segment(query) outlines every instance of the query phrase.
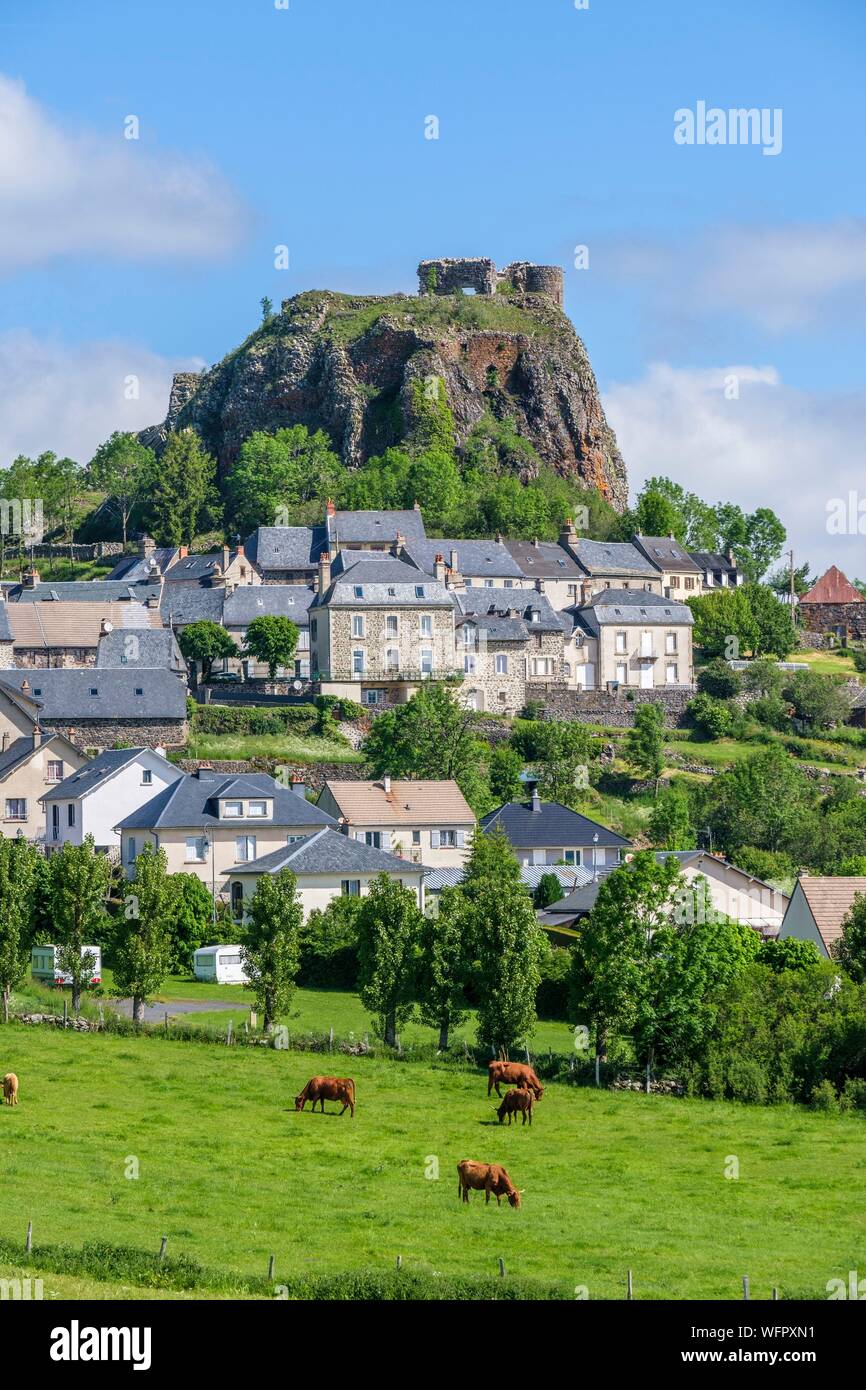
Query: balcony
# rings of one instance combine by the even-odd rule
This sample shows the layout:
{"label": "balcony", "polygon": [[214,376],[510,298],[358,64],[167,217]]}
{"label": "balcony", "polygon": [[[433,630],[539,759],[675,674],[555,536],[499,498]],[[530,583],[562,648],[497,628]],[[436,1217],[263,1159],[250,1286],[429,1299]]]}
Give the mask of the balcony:
{"label": "balcony", "polygon": [[464,681],[465,673],[461,670],[450,668],[435,668],[431,670],[400,666],[375,665],[366,667],[363,671],[359,672],[347,667],[338,667],[327,670],[312,671],[311,678],[313,682],[404,683],[426,681]]}

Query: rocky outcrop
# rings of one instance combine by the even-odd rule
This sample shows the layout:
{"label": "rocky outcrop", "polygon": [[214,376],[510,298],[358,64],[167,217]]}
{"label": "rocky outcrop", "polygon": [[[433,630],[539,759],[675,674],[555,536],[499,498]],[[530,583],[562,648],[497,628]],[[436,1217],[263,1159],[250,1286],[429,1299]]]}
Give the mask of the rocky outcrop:
{"label": "rocky outcrop", "polygon": [[[585,348],[552,295],[501,285],[490,295],[349,296],[313,290],[283,302],[282,310],[221,362],[202,374],[184,373],[175,378],[166,421],[141,433],[142,440],[158,450],[170,430],[191,425],[217,459],[222,477],[230,471],[245,438],[255,430],[272,431],[297,422],[326,432],[348,469],[413,435],[414,383],[441,379],[455,421],[458,446],[464,444],[474,425],[488,412],[499,419],[512,418],[519,434],[531,443],[540,460],[598,490],[621,510],[627,499],[626,469],[600,401],[596,380]],[[523,468],[522,480],[531,481],[532,466]],[[552,268],[530,268],[533,275]],[[521,283],[535,283],[527,273]]]}

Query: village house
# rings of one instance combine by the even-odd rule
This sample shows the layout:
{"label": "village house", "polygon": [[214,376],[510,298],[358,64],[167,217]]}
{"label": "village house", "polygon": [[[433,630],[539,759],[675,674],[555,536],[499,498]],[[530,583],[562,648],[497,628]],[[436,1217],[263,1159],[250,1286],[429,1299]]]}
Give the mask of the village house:
{"label": "village house", "polygon": [[659,569],[634,545],[629,542],[598,541],[579,538],[572,523],[567,523],[560,535],[560,545],[581,567],[586,574],[580,602],[585,602],[604,589],[633,589],[662,594],[662,576]]}
{"label": "village house", "polygon": [[100,635],[96,656],[96,667],[119,667],[123,666],[167,669],[185,680],[189,668],[172,630],[164,627],[131,630],[122,627]]}
{"label": "village house", "polygon": [[261,526],[245,541],[245,551],[263,583],[286,585],[298,584],[307,585],[315,582],[319,556],[327,547],[326,527],[280,526]]}
{"label": "village house", "polygon": [[432,868],[459,867],[463,863],[476,822],[473,814],[455,781],[409,781],[392,779],[387,775],[376,781],[326,781],[317,802],[319,807],[344,824],[349,836],[413,863],[424,863]]}
{"label": "village house", "polygon": [[90,602],[55,600],[6,604],[3,609],[12,635],[14,666],[22,668],[39,669],[63,667],[84,667],[96,665],[100,640],[107,635],[129,634],[130,643],[134,644],[145,632],[161,628],[161,619],[157,607],[135,602],[111,600],[101,601],[97,593]]}
{"label": "village house", "polygon": [[474,587],[521,588],[528,583],[500,535],[491,540],[477,539],[455,539],[415,540],[405,546],[400,556],[432,576],[436,573],[437,562],[441,559],[445,566],[444,579],[449,588],[461,590]]}
{"label": "village house", "polygon": [[261,579],[241,544],[234,549],[224,545],[220,551],[203,554],[190,554],[188,546],[158,547],[148,535],[142,535],[139,539],[138,555],[123,557],[108,576],[108,581],[121,580],[128,582],[155,582],[164,577],[174,583],[183,582],[201,584],[210,583],[218,572],[226,587],[260,583]]}
{"label": "village house", "polygon": [[8,603],[35,603],[45,601],[73,603],[111,602],[134,603],[153,606],[154,602],[159,603],[161,588],[161,580],[132,582],[101,579],[57,582],[49,579],[43,582],[37,569],[31,567],[24,572],[23,581],[19,584],[4,586]]}
{"label": "village house", "polygon": [[229,897],[233,918],[242,920],[262,874],[277,874],[287,868],[296,876],[298,898],[305,918],[315,909],[323,910],[337,896],[366,896],[374,879],[381,874],[411,891],[421,911],[425,908],[424,879],[430,870],[329,828],[324,828],[251,862],[236,865],[229,874]]}
{"label": "village house", "polygon": [[693,680],[692,653],[693,614],[686,605],[640,589],[604,590],[584,607],[571,610],[572,630],[565,640],[565,654],[572,673],[572,683],[579,689],[604,689],[613,683],[620,687],[656,689],[691,685]]}
{"label": "village house", "polygon": [[814,942],[823,958],[831,958],[834,946],[842,936],[844,920],[852,906],[856,896],[866,894],[866,876],[814,876],[799,874],[779,931],[780,940],[791,937]]}
{"label": "village house", "polygon": [[167,669],[115,667],[110,668],[30,670],[0,669],[0,738],[5,731],[11,740],[23,734],[31,735],[37,723],[46,733],[59,732],[81,749],[114,747],[117,743],[160,747],[184,745],[187,737],[186,690],[181,680]]}
{"label": "village house", "polygon": [[[290,678],[306,680],[310,674],[309,610],[316,592],[312,586],[297,584],[276,584],[270,583],[239,587],[226,597],[223,608],[222,623],[241,651],[244,647],[248,625],[256,618],[264,616],[277,616],[287,618],[297,626],[299,634],[294,660],[290,671],[283,673]],[[222,663],[222,670],[227,671],[242,668],[248,678],[265,678],[268,674],[267,665],[250,658],[226,658]],[[218,662],[214,669],[220,669]]]}
{"label": "village house", "polygon": [[535,790],[528,802],[509,802],[482,818],[480,824],[485,833],[504,832],[520,865],[551,865],[562,864],[595,870],[619,865],[625,852],[631,849],[631,842],[608,828],[556,802],[543,802]]}
{"label": "village house", "polygon": [[[584,569],[564,545],[553,542],[542,542],[536,539],[531,541],[506,541],[506,546],[524,578],[524,582],[530,585],[546,597],[555,610],[561,610],[579,603],[583,600],[589,577]],[[573,537],[572,528],[566,527],[563,534],[569,539]]]}
{"label": "village house", "polygon": [[[41,798],[45,792],[63,781],[67,775],[85,763],[85,755],[60,733],[44,733],[38,723],[33,723],[31,732],[12,737],[7,727],[0,735],[0,807],[2,814],[0,835],[42,842],[46,839],[46,818]],[[0,693],[0,711],[3,697]]]}
{"label": "village house", "polygon": [[568,674],[563,663],[563,644],[568,621],[554,611],[546,595],[533,591],[483,587],[454,594],[455,654],[463,669],[462,699],[471,709],[509,714],[517,713],[525,703],[527,681],[536,686],[564,685]]}
{"label": "village house", "polygon": [[684,602],[700,593],[702,588],[702,572],[697,563],[674,537],[653,537],[636,534],[633,538],[634,545],[662,574],[662,591],[664,596]]}
{"label": "village house", "polygon": [[119,819],[138,809],[184,776],[183,772],[168,761],[158,749],[140,748],[108,750],[80,766],[41,795],[46,825],[46,845],[49,850],[62,848],[65,843],[82,844],[88,835],[93,837],[95,846],[100,852],[120,851],[120,836],[115,827]]}
{"label": "village house", "polygon": [[120,835],[122,861],[130,878],[134,877],[136,858],[146,844],[165,851],[169,873],[186,872],[197,875],[216,897],[227,897],[231,871],[335,824],[334,818],[307,800],[302,789],[287,789],[265,774],[225,775],[204,767],[191,774],[180,777],[130,813],[117,818],[114,827]]}
{"label": "village house", "polygon": [[454,675],[453,602],[442,577],[434,579],[390,554],[343,551],[332,564],[329,552],[320,556],[317,591],[309,608],[311,676],[320,682],[321,693],[349,697],[368,705],[407,700],[423,681]]}
{"label": "village house", "polygon": [[726,555],[714,552],[698,551],[689,551],[690,557],[697,565],[701,573],[701,591],[706,592],[725,587],[739,587],[744,581],[744,576],[738,568],[733,552],[729,549]]}
{"label": "village house", "polygon": [[801,617],[805,630],[815,633],[831,634],[844,644],[851,638],[860,639],[866,637],[866,596],[854,586],[835,565],[830,567],[799,601]]}

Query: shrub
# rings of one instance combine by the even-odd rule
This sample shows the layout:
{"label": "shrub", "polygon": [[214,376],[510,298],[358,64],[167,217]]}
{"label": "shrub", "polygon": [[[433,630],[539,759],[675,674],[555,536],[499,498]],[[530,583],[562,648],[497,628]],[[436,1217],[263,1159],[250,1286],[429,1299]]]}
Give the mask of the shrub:
{"label": "shrub", "polygon": [[846,1109],[866,1110],[866,1079],[858,1077],[848,1077],[845,1082],[841,1099]]}
{"label": "shrub", "polygon": [[825,1078],[813,1087],[810,1098],[810,1104],[812,1109],[826,1113],[837,1112],[839,1108],[839,1100],[832,1082]]}
{"label": "shrub", "polygon": [[539,1017],[550,1020],[565,1021],[569,1020],[569,981],[572,964],[572,948],[554,947],[548,957],[541,962],[541,978],[536,995],[536,1011]]}
{"label": "shrub", "polygon": [[697,672],[698,691],[718,699],[732,699],[739,693],[741,686],[740,675],[722,658],[715,658]]}
{"label": "shrub", "polygon": [[711,739],[723,737],[731,731],[734,715],[730,705],[703,692],[694,697],[687,706],[687,712],[693,724],[702,734]]}
{"label": "shrub", "polygon": [[765,882],[787,878],[793,875],[795,871],[794,863],[787,854],[760,849],[753,846],[743,846],[734,850],[730,856],[733,863],[745,872]]}
{"label": "shrub", "polygon": [[748,707],[748,714],[765,728],[783,732],[790,728],[790,709],[787,703],[778,695],[765,695],[751,702]]}

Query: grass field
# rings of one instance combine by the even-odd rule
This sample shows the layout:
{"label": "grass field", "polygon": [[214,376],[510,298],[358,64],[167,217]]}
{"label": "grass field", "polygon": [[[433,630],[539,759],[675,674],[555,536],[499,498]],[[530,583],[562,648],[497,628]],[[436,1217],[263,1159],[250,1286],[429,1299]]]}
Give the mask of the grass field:
{"label": "grass field", "polygon": [[[825,1282],[865,1263],[864,1126],[863,1118],[549,1085],[530,1128],[499,1128],[481,1073],[356,1057],[335,1068],[357,1080],[357,1117],[293,1112],[292,1096],[324,1061],[292,1053],[56,1032],[13,1025],[0,1029],[0,1069],[13,1068],[21,1079],[21,1104],[0,1109],[3,1179],[0,1185],[0,1238],[22,1240],[32,1218],[35,1243],[104,1241],[156,1250],[166,1234],[170,1251],[240,1275],[264,1274],[272,1252],[280,1275],[389,1268],[401,1254],[405,1268],[465,1275],[494,1274],[501,1255],[511,1275],[588,1287],[590,1298],[622,1297],[626,1268],[633,1268],[637,1298],[738,1298],[744,1273],[758,1299],[778,1285],[783,1296],[825,1297]],[[464,1157],[503,1162],[525,1194],[520,1212],[475,1198],[467,1209],[458,1202],[455,1164]],[[58,1276],[45,1272],[45,1297],[60,1296]],[[69,1280],[69,1295],[88,1291],[88,1280]],[[739,1179],[726,1179],[733,1157],[739,1162]]]}
{"label": "grass field", "polygon": [[345,743],[314,735],[282,734],[248,735],[224,734],[218,735],[203,733],[190,735],[182,756],[197,759],[217,759],[238,760],[262,757],[283,759],[295,763],[354,763],[363,761],[361,755]]}

